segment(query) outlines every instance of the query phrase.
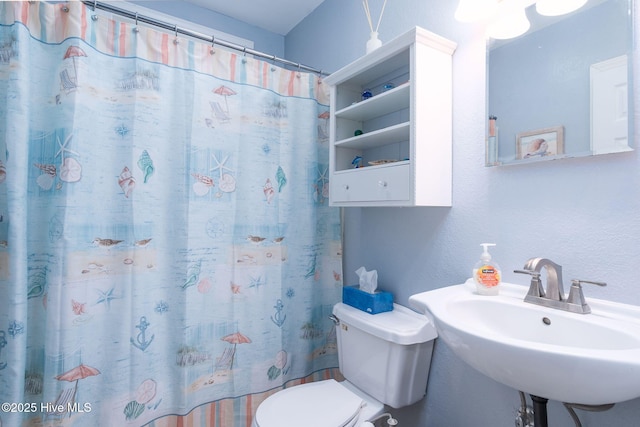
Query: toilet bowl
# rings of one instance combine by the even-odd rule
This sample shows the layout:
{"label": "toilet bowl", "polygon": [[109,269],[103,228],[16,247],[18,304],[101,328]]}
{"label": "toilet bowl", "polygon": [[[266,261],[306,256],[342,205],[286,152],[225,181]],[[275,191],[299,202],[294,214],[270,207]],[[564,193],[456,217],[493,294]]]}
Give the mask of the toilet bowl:
{"label": "toilet bowl", "polygon": [[270,396],[259,405],[251,427],[359,427],[383,413],[386,404],[394,409],[410,405],[422,399],[425,395],[434,341],[437,336],[436,329],[427,317],[395,303],[392,311],[372,315],[342,303],[334,305],[332,319],[335,325],[338,353],[338,364],[345,381],[325,380],[286,388]]}
{"label": "toilet bowl", "polygon": [[384,405],[358,389],[347,381],[338,382],[332,379],[316,382],[308,383],[285,389],[265,399],[258,408],[251,427],[359,427],[366,421],[374,418],[382,413],[384,409]]}

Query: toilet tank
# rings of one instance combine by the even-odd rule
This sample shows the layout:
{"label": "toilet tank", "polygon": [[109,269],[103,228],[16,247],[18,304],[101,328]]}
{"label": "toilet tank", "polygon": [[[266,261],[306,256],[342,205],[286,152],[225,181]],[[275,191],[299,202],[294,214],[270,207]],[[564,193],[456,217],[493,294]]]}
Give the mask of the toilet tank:
{"label": "toilet tank", "polygon": [[339,321],[336,327],[336,331],[340,371],[347,380],[366,393],[383,403],[395,408],[410,405],[422,399],[425,395],[434,342],[437,335],[436,329],[427,317],[395,303],[392,311],[372,315],[339,302],[333,309],[333,314]]}

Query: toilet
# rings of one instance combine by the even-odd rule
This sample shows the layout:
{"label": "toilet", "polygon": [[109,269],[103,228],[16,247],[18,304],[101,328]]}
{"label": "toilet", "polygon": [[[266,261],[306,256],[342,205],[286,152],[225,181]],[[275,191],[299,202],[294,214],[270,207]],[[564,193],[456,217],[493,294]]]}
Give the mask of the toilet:
{"label": "toilet", "polygon": [[372,420],[384,412],[384,404],[396,409],[410,405],[422,399],[425,395],[434,342],[437,335],[435,327],[426,317],[396,303],[392,311],[372,315],[342,303],[334,305],[332,318],[335,323],[340,371],[346,380],[339,382],[332,379],[304,384],[284,389],[270,396],[259,405],[251,427],[361,427],[367,421]]}

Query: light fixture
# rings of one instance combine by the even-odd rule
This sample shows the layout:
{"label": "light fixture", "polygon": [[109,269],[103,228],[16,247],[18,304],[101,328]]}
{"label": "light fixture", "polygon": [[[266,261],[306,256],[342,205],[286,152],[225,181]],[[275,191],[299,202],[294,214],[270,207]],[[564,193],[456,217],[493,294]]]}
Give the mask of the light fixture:
{"label": "light fixture", "polygon": [[473,22],[484,21],[488,22],[486,33],[488,37],[496,39],[506,39],[518,37],[528,31],[531,25],[526,15],[525,9],[535,3],[538,14],[546,16],[558,16],[576,11],[586,4],[589,0],[464,0],[460,0],[455,13],[455,19],[461,22]]}
{"label": "light fixture", "polygon": [[496,14],[487,27],[487,36],[496,39],[508,39],[517,37],[528,31],[530,27],[530,23],[526,16],[525,9],[521,1],[514,0],[503,0],[498,3]]}
{"label": "light fixture", "polygon": [[580,8],[586,4],[588,0],[538,0],[536,3],[536,10],[540,15],[549,16],[557,16],[569,13],[574,11]]}
{"label": "light fixture", "polygon": [[473,22],[482,21],[490,18],[496,11],[498,0],[460,0],[460,1],[455,13],[455,19],[461,22]]}

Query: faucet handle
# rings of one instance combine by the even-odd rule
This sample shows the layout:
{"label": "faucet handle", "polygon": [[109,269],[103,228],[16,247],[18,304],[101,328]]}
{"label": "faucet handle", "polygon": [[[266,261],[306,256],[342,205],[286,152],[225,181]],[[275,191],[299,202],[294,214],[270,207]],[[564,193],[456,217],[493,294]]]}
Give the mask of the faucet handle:
{"label": "faucet handle", "polygon": [[591,312],[590,308],[586,302],[582,289],[581,284],[591,284],[603,287],[608,285],[604,282],[583,280],[577,279],[572,279],[572,283],[567,301],[568,303],[577,305],[582,307],[581,313],[586,314]]}
{"label": "faucet handle", "polygon": [[584,283],[596,285],[603,287],[607,286],[608,285],[604,282],[597,281],[593,281],[577,279],[572,279],[572,287],[575,285],[579,286]]}
{"label": "faucet handle", "polygon": [[524,269],[520,270],[516,269],[515,271],[514,269],[514,273],[527,274],[533,276],[540,276],[540,273],[533,270],[528,269]]}
{"label": "faucet handle", "polygon": [[532,276],[530,287],[527,295],[538,297],[545,297],[545,291],[542,285],[542,282],[540,278],[540,272],[535,271],[527,269],[522,270],[514,270],[514,273],[527,274]]}
{"label": "faucet handle", "polygon": [[517,269],[513,271],[514,273],[525,274],[531,275],[533,279],[539,279],[541,274],[540,273],[532,270],[526,269],[519,270]]}

